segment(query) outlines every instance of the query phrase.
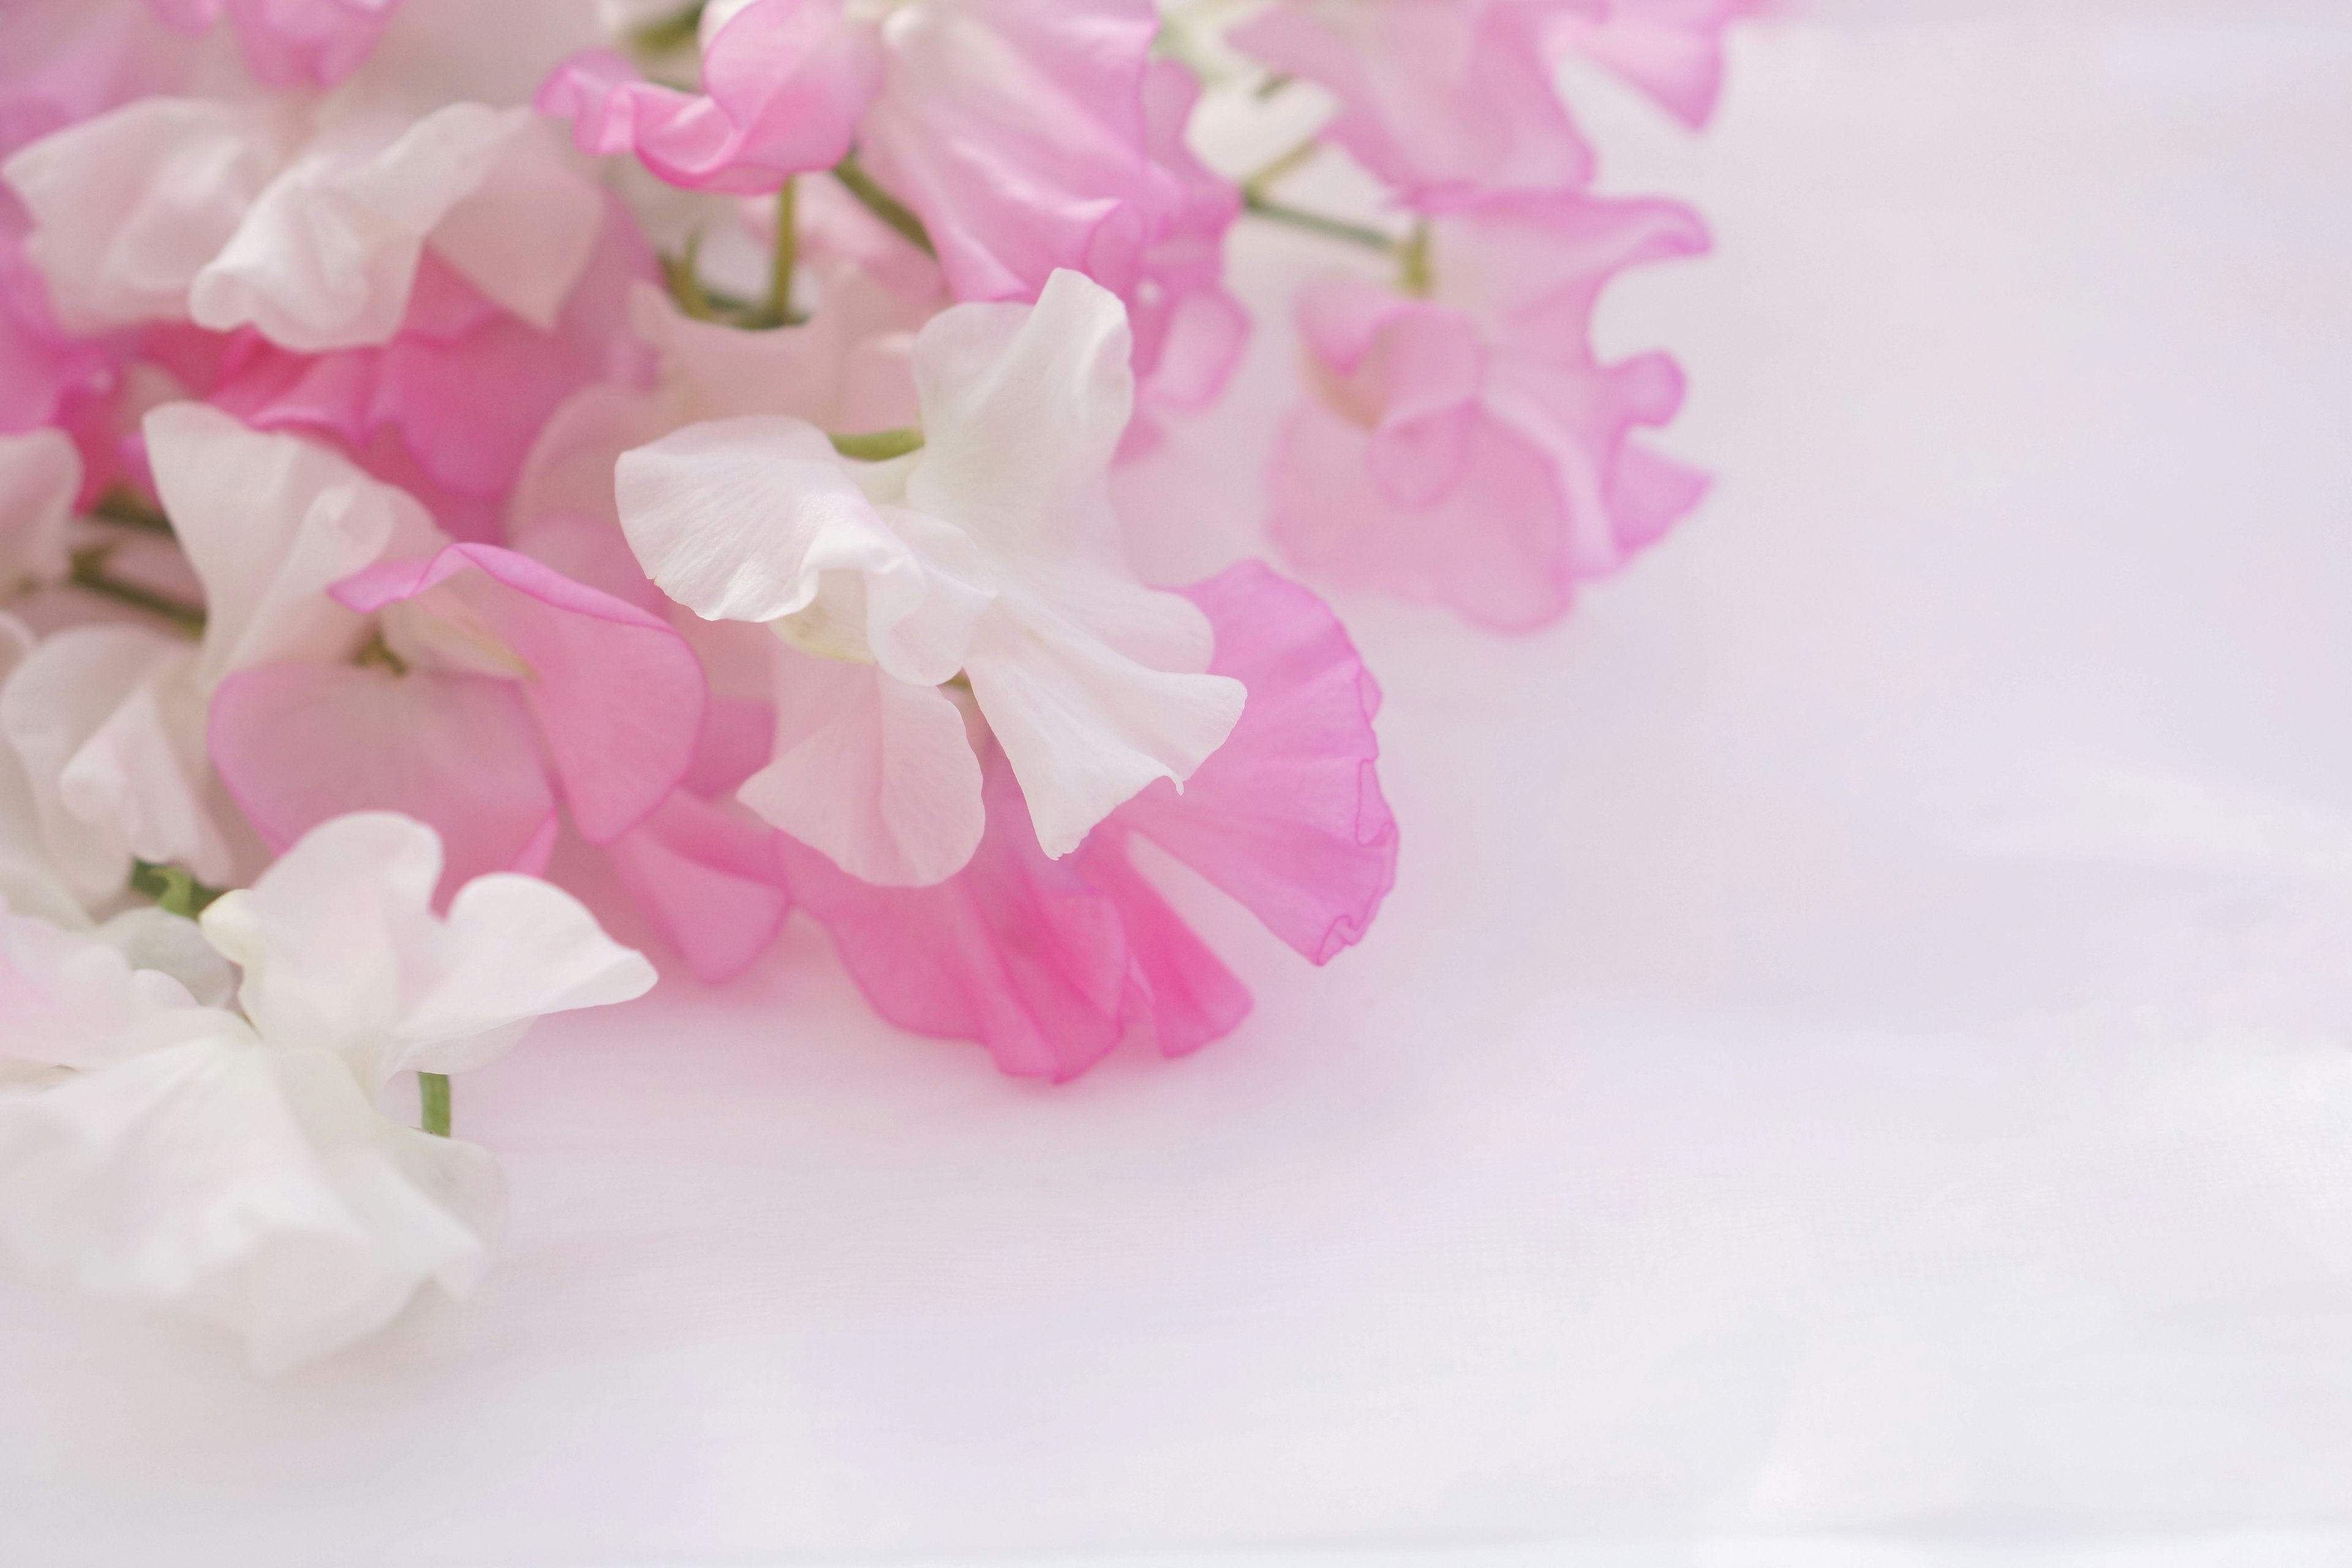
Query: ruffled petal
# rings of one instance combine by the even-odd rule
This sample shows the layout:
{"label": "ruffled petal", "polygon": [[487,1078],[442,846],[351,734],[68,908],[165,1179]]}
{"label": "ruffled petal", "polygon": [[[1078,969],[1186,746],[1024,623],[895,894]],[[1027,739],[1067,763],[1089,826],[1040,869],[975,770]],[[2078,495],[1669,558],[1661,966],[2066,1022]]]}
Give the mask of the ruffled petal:
{"label": "ruffled petal", "polygon": [[[69,931],[0,906],[0,1058],[88,1072],[148,1051],[199,1038],[247,1035],[236,1017],[199,1004],[184,983],[152,963],[134,963],[130,947],[156,948],[170,939],[136,927],[118,927],[115,940],[93,933]],[[142,911],[163,922],[204,946],[192,922],[157,911]]]}
{"label": "ruffled petal", "polygon": [[923,889],[878,888],[845,874],[818,854],[785,844],[790,882],[798,900],[825,926],[853,978],[883,1017],[919,1034],[982,1041],[1004,1073],[1061,1081],[1076,1076],[1112,1049],[1124,1031],[1128,975],[1127,942],[1117,907],[1066,867],[1045,858],[1029,832],[1016,786],[1000,761],[988,770],[989,831],[969,867],[947,882]]}
{"label": "ruffled petal", "polygon": [[745,195],[774,190],[792,174],[829,168],[842,160],[879,78],[878,48],[871,25],[845,22],[843,0],[752,0],[705,26],[701,94],[690,95],[640,79],[628,61],[606,50],[573,58],[548,81],[537,101],[541,113],[572,120],[574,139],[581,151],[603,155],[633,151],[662,179],[685,187]]}
{"label": "ruffled petal", "polygon": [[610,941],[576,899],[534,878],[501,873],[477,878],[459,889],[445,921],[430,907],[441,870],[441,845],[429,826],[394,814],[372,813],[340,817],[307,834],[250,888],[226,895],[205,910],[202,922],[206,939],[245,971],[238,998],[264,1037],[274,1046],[312,1046],[338,1052],[373,1087],[404,1070],[448,1073],[478,1068],[502,1052],[541,1015],[629,1000],[652,987],[656,973],[642,956]]}
{"label": "ruffled petal", "polygon": [[[285,347],[310,353],[389,341],[400,330],[426,240],[447,219],[457,247],[447,258],[494,299],[548,317],[584,266],[599,223],[600,203],[593,189],[548,160],[517,153],[517,144],[536,134],[528,111],[458,102],[414,121],[364,115],[327,128],[255,197],[232,237],[190,282],[186,314],[215,332],[249,324]],[[524,202],[514,183],[541,176]]]}
{"label": "ruffled petal", "polygon": [[[1192,776],[1181,796],[1170,784],[1155,784],[1120,808],[1111,819],[1116,828],[1147,837],[1244,904],[1282,941],[1318,965],[1361,939],[1395,879],[1397,827],[1379,784],[1375,764],[1379,751],[1372,726],[1379,693],[1339,621],[1316,595],[1252,561],[1185,591],[1217,627],[1216,670],[1246,685],[1250,701],[1228,742]],[[1101,876],[1098,855],[1122,855],[1114,831],[1089,844],[1085,858],[1088,875]]]}
{"label": "ruffled petal", "polygon": [[267,1048],[233,1037],[194,1040],[72,1078],[41,1092],[0,1096],[0,1236],[30,1269],[94,1295],[171,1308],[237,1334],[258,1369],[276,1372],[331,1353],[383,1326],[428,1279],[456,1297],[469,1294],[482,1268],[504,1202],[496,1166],[483,1149],[401,1126],[378,1114],[343,1064],[321,1050]]}
{"label": "ruffled petal", "polygon": [[674,795],[653,815],[605,848],[625,887],[702,983],[717,985],[745,970],[772,942],[793,904],[782,879],[773,830],[682,791]]}
{"label": "ruffled petal", "polygon": [[150,97],[57,132],[19,150],[0,170],[33,218],[25,253],[47,280],[58,320],[74,331],[91,333],[140,322],[185,320],[193,281],[227,245],[287,156],[290,132],[268,106]]}

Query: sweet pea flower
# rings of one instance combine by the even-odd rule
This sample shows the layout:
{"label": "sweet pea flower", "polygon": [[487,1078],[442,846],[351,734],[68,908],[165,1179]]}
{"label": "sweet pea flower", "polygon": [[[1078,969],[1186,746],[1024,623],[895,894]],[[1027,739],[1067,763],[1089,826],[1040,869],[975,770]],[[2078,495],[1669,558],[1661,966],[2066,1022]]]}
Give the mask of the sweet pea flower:
{"label": "sweet pea flower", "polygon": [[[206,757],[264,842],[281,849],[325,819],[360,809],[395,809],[432,824],[447,844],[452,883],[494,870],[541,868],[557,834],[559,801],[591,842],[609,842],[652,811],[688,772],[701,721],[704,684],[692,653],[660,618],[500,546],[449,543],[420,504],[321,447],[288,436],[260,434],[203,405],[175,405],[148,416],[147,441],[167,513],[208,591],[204,647],[151,676],[149,705],[172,716],[184,773],[198,773]],[[16,718],[36,740],[43,690],[16,700],[23,670],[0,693],[0,726]],[[186,864],[209,882],[211,862],[137,847],[142,858]],[[193,748],[176,731],[193,725]]]}
{"label": "sweet pea flower", "polygon": [[1434,298],[1415,298],[1360,279],[1326,279],[1303,292],[1298,314],[1318,387],[1283,425],[1269,471],[1270,532],[1290,561],[1318,579],[1444,605],[1497,631],[1529,631],[1565,614],[1578,581],[1611,573],[1662,535],[1704,495],[1705,478],[1630,440],[1633,428],[1668,421],[1681,403],[1682,376],[1671,359],[1654,353],[1606,366],[1594,358],[1589,325],[1597,294],[1623,268],[1700,252],[1706,239],[1696,215],[1671,202],[1613,202],[1561,193],[1494,196],[1452,209],[1436,221],[1431,255]]}
{"label": "sweet pea flower", "polygon": [[1147,838],[1238,900],[1300,954],[1321,965],[1362,938],[1395,878],[1397,831],[1375,774],[1377,689],[1337,620],[1313,594],[1247,562],[1184,592],[1215,627],[1215,671],[1245,686],[1250,700],[1229,741],[1194,773],[1181,795],[1164,780],[1122,805],[1067,859],[1047,859],[1021,809],[1021,789],[998,751],[990,752],[988,833],[970,864],[941,885],[919,889],[872,887],[796,846],[785,851],[794,895],[828,931],[853,976],[882,1016],[917,1033],[981,1041],[1005,1073],[1065,1080],[1085,1070],[1136,1028],[1173,1057],[1227,1035],[1250,1010],[1249,993],[1152,888],[1129,858],[1133,839]]}
{"label": "sweet pea flower", "polygon": [[250,432],[224,414],[184,403],[155,410],[144,423],[146,444],[165,507],[205,595],[206,612],[201,643],[131,623],[78,624],[47,637],[0,685],[0,731],[28,778],[47,852],[87,900],[120,890],[135,859],[184,866],[215,886],[234,879],[233,852],[217,814],[204,739],[207,706],[219,683],[239,669],[291,657],[339,657],[358,630],[357,618],[323,598],[326,587],[396,546],[425,548],[434,533],[422,510],[319,447]]}
{"label": "sweet pea flower", "polygon": [[441,852],[428,827],[394,816],[355,816],[321,826],[247,890],[222,897],[203,916],[203,937],[243,967],[240,1016],[191,990],[184,971],[210,990],[195,944],[138,928],[77,936],[19,915],[0,912],[0,1053],[16,1069],[16,1087],[0,1090],[0,1237],[31,1270],[95,1295],[176,1310],[238,1334],[258,1369],[279,1371],[338,1351],[388,1322],[428,1279],[462,1299],[478,1280],[499,1225],[502,1184],[486,1150],[399,1124],[375,1110],[373,1094],[397,1071],[461,1072],[494,1060],[541,1015],[629,1000],[654,984],[652,966],[610,941],[571,897],[527,877],[488,876],[462,888],[445,920],[431,911]]}
{"label": "sweet pea flower", "polygon": [[610,52],[579,58],[551,78],[538,101],[546,113],[572,118],[576,144],[593,153],[635,153],[662,179],[690,188],[749,195],[775,189],[790,175],[835,168],[855,146],[866,174],[919,219],[955,298],[964,300],[1034,300],[1057,268],[1082,270],[1128,301],[1136,317],[1139,373],[1152,373],[1181,309],[1186,368],[1176,391],[1204,382],[1218,385],[1238,353],[1237,309],[1222,291],[1218,239],[1240,205],[1237,192],[1182,151],[1180,131],[1198,89],[1181,67],[1150,59],[1160,18],[1149,0],[907,0],[843,5],[842,0],[744,0],[707,7],[702,17],[703,93],[693,97],[636,79],[634,67]]}
{"label": "sweet pea flower", "polygon": [[1541,45],[1557,0],[1278,0],[1228,35],[1231,45],[1283,74],[1316,82],[1336,95],[1340,109],[1323,133],[1381,180],[1412,198],[1496,189],[1555,189],[1582,185],[1592,174],[1592,153],[1561,104]]}
{"label": "sweet pea flower", "polygon": [[912,354],[925,444],[908,455],[872,465],[845,461],[815,426],[790,418],[740,418],[695,426],[623,457],[615,478],[621,521],[646,572],[666,593],[704,618],[766,624],[776,631],[776,755],[739,794],[768,821],[865,880],[902,886],[939,882],[969,860],[984,826],[981,772],[961,708],[943,688],[960,673],[1021,784],[1045,854],[1067,855],[1105,815],[1155,779],[1186,779],[1233,730],[1244,696],[1237,682],[1206,673],[1214,640],[1203,616],[1181,597],[1143,588],[1120,558],[1106,477],[1133,407],[1129,331],[1119,301],[1083,276],[1055,276],[1035,305],[964,305],[941,313],[921,331]]}
{"label": "sweet pea flower", "polygon": [[185,34],[200,34],[226,16],[254,77],[268,88],[331,87],[347,77],[364,60],[400,0],[147,0],[157,17]]}
{"label": "sweet pea flower", "polygon": [[1552,6],[1546,37],[1555,51],[1582,53],[1624,79],[1694,130],[1704,126],[1713,114],[1723,81],[1725,36],[1735,23],[1767,13],[1772,0],[1576,0]]}
{"label": "sweet pea flower", "polygon": [[541,330],[551,327],[594,245],[604,210],[595,189],[564,165],[559,148],[524,110],[457,102],[412,117],[379,96],[352,89],[317,102],[148,98],[55,132],[17,151],[0,171],[34,221],[25,252],[46,279],[59,321],[84,334],[140,323],[185,321],[219,332],[250,325],[275,342],[306,354],[386,342],[398,331],[427,248],[496,303]]}

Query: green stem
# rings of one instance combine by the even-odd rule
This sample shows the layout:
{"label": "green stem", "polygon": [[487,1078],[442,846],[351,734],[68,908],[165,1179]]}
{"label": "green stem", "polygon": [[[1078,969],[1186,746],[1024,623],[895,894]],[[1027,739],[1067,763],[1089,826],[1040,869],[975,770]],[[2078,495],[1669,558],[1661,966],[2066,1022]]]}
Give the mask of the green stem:
{"label": "green stem", "polygon": [[422,1130],[429,1134],[446,1139],[452,1135],[452,1091],[449,1077],[441,1074],[419,1073],[418,1078],[422,1105]]}
{"label": "green stem", "polygon": [[936,248],[919,217],[866,173],[854,150],[833,169],[833,174],[845,188],[872,213],[926,254],[936,257]]}
{"label": "green stem", "polygon": [[838,453],[853,459],[873,462],[886,461],[919,449],[924,444],[923,434],[919,428],[907,427],[870,433],[830,436],[830,440]]}
{"label": "green stem", "polygon": [[1310,137],[1273,160],[1241,182],[1244,192],[1263,195],[1272,185],[1312,159],[1321,150],[1320,139]]}
{"label": "green stem", "polygon": [[125,486],[116,486],[106,491],[91,506],[89,515],[98,520],[167,537],[173,537],[173,529],[165,515]]}
{"label": "green stem", "polygon": [[677,256],[664,255],[659,258],[667,288],[682,312],[690,319],[708,321],[719,320],[719,313],[703,289],[696,268],[702,236],[698,232],[689,237],[682,253]]}
{"label": "green stem", "polygon": [[1257,216],[1328,237],[1395,255],[1400,248],[1397,241],[1378,229],[1329,217],[1279,203],[1252,189],[1244,188],[1244,210]]}
{"label": "green stem", "polygon": [[178,867],[135,860],[130,881],[131,890],[154,899],[158,906],[167,912],[193,920],[224,894],[224,889],[213,889],[196,880],[191,873]]}
{"label": "green stem", "polygon": [[1407,239],[1398,247],[1399,266],[1399,287],[1402,291],[1418,298],[1428,298],[1434,289],[1431,245],[1431,227],[1426,218],[1417,219]]}
{"label": "green stem", "polygon": [[678,51],[697,41],[702,15],[706,7],[703,0],[696,0],[676,13],[638,27],[627,37],[631,51],[641,55],[657,57]]}
{"label": "green stem", "polygon": [[792,323],[791,300],[797,249],[796,206],[796,182],[789,175],[778,193],[775,245],[765,317],[778,327]]}
{"label": "green stem", "polygon": [[100,544],[76,552],[72,557],[69,582],[84,590],[164,617],[191,637],[201,637],[205,626],[205,611],[156,591],[113,577],[103,569],[113,547]]}

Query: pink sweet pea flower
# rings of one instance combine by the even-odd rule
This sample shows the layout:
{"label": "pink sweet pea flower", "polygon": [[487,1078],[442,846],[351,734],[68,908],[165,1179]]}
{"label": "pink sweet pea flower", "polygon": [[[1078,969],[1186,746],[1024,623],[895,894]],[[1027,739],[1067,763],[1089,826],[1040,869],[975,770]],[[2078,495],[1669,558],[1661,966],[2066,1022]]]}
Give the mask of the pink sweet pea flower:
{"label": "pink sweet pea flower", "polygon": [[1563,193],[1496,196],[1456,208],[1435,223],[1433,300],[1414,299],[1358,279],[1325,279],[1304,293],[1299,317],[1320,387],[1285,423],[1269,472],[1270,531],[1287,557],[1319,579],[1450,605],[1472,620],[1505,632],[1534,629],[1566,613],[1577,581],[1613,572],[1699,501],[1704,478],[1627,439],[1632,429],[1670,420],[1683,395],[1679,369],[1661,353],[1603,366],[1591,353],[1589,321],[1598,291],[1624,267],[1700,252],[1707,242],[1696,215],[1671,202],[1612,203]]}
{"label": "pink sweet pea flower", "polygon": [[1734,23],[1766,13],[1771,0],[1583,0],[1556,7],[1549,37],[1554,47],[1585,54],[1640,89],[1689,127],[1701,128],[1711,117],[1722,85],[1725,35]]}
{"label": "pink sweet pea flower", "polygon": [[883,1016],[917,1033],[982,1042],[1005,1073],[1067,1080],[1106,1055],[1131,1026],[1145,1029],[1166,1055],[1182,1055],[1230,1032],[1249,1011],[1249,994],[1138,872],[1128,856],[1131,837],[1147,837],[1241,901],[1286,942],[1318,965],[1361,939],[1394,879],[1397,829],[1377,783],[1372,724],[1380,693],[1337,620],[1315,595],[1251,562],[1186,591],[1216,628],[1214,671],[1243,682],[1250,700],[1231,738],[1178,792],[1163,780],[1112,813],[1075,856],[1051,861],[1038,847],[1012,771],[993,750],[987,766],[988,832],[968,867],[945,883],[923,889],[881,889],[847,876],[814,852],[785,845],[794,894],[828,930],[852,974]]}
{"label": "pink sweet pea flower", "polygon": [[656,269],[642,238],[615,203],[587,265],[549,331],[502,310],[453,268],[425,257],[400,333],[388,343],[310,356],[292,353],[247,331],[228,341],[214,366],[180,365],[182,379],[257,429],[291,431],[330,438],[374,476],[419,496],[450,532],[493,541],[527,459],[557,410],[586,387],[609,388],[616,394],[649,380],[652,356],[625,327],[625,302]]}
{"label": "pink sweet pea flower", "polygon": [[664,802],[688,773],[701,725],[705,687],[694,655],[660,618],[499,546],[454,544],[427,558],[387,561],[335,584],[334,601],[370,617],[399,665],[273,664],[224,682],[211,707],[210,747],[224,781],[264,840],[280,848],[319,823],[352,810],[397,810],[436,826],[449,846],[452,884],[492,869],[541,870],[554,842],[559,798],[590,843],[608,843],[633,828]]}
{"label": "pink sweet pea flower", "polygon": [[701,23],[703,91],[691,96],[640,79],[629,61],[606,49],[574,57],[552,76],[538,98],[541,112],[572,120],[575,142],[582,151],[600,154],[634,151],[660,178],[680,186],[735,194],[772,192],[791,174],[830,168],[848,153],[858,119],[873,97],[880,73],[880,39],[872,25],[845,17],[844,0],[751,0],[747,4],[709,5]]}
{"label": "pink sweet pea flower", "polygon": [[1381,180],[1412,197],[1506,188],[1554,189],[1583,184],[1591,175],[1592,155],[1559,100],[1540,42],[1558,0],[1282,0],[1230,34],[1231,44],[1277,71],[1318,83],[1338,96],[1341,109],[1325,133]]}
{"label": "pink sweet pea flower", "polygon": [[352,73],[367,58],[400,0],[147,0],[153,12],[168,25],[188,34],[200,34],[226,16],[234,30],[254,78],[272,89],[332,86]]}

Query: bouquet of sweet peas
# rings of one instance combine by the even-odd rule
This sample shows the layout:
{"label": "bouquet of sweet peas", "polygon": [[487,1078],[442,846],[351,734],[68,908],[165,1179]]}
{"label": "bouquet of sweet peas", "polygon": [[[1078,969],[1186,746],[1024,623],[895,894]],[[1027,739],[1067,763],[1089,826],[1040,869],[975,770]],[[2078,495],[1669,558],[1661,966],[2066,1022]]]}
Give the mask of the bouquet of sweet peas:
{"label": "bouquet of sweet peas", "polygon": [[[235,1330],[265,1367],[323,1355],[381,1326],[429,1279],[461,1295],[481,1269],[499,1207],[491,1157],[453,1136],[452,1076],[491,1060],[544,1013],[628,1001],[656,984],[654,964],[605,934],[609,896],[684,974],[716,984],[754,963],[795,907],[817,921],[878,1013],[912,1031],[982,1043],[1005,1073],[1067,1079],[1130,1037],[1177,1056],[1232,1031],[1250,997],[1155,887],[1139,840],[1193,869],[1316,964],[1360,940],[1394,879],[1398,833],[1375,774],[1377,688],[1318,586],[1405,595],[1505,632],[1544,625],[1698,503],[1704,479],[1641,444],[1682,395],[1671,360],[1598,361],[1589,332],[1596,295],[1620,269],[1705,247],[1687,208],[1593,195],[1593,157],[1555,87],[1565,57],[1596,61],[1695,125],[1709,112],[1735,0],[18,0],[0,16],[0,1243],[29,1269],[100,1294],[175,1306]],[[1188,585],[1144,582],[1123,542],[1113,479],[1220,398],[1252,333],[1226,275],[1226,235],[1242,220],[1283,224],[1328,246],[1332,269],[1297,292],[1298,387],[1262,487],[1269,553]],[[1218,169],[1196,152],[1203,117],[1237,111],[1300,127],[1250,168]],[[1339,206],[1296,195],[1318,163],[1378,196]]]}

